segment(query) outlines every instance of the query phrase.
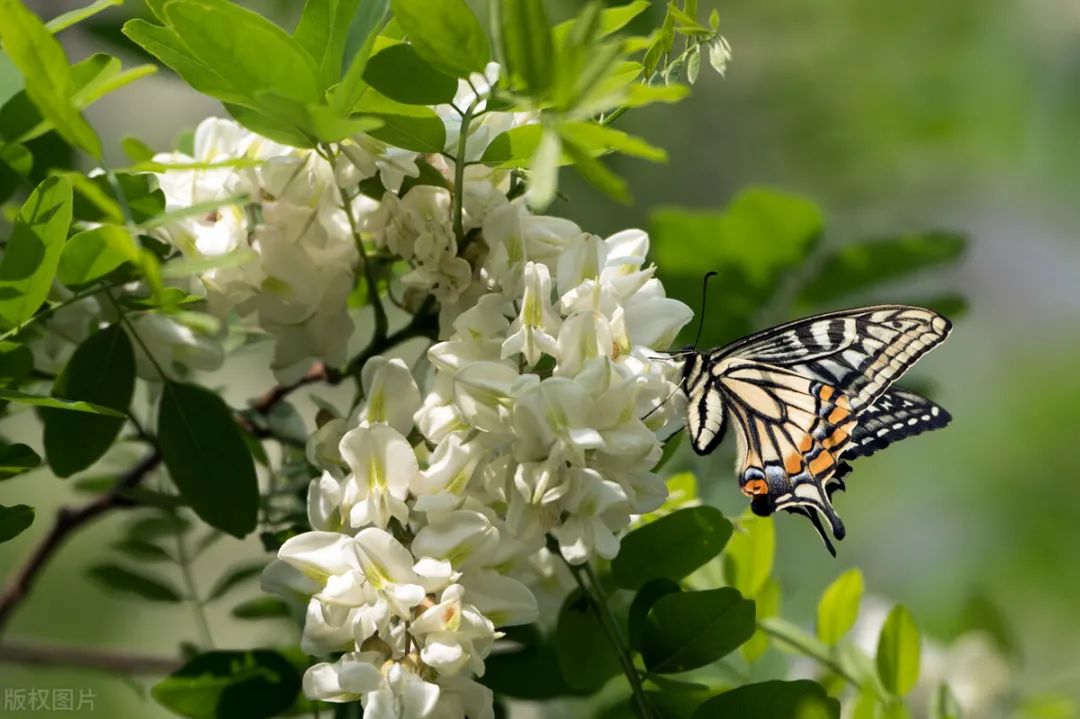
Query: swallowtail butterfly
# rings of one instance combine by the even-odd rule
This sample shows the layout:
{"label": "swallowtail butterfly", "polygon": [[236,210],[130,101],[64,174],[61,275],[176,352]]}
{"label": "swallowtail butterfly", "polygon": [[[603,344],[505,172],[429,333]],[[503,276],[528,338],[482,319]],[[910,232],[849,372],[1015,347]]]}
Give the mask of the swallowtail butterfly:
{"label": "swallowtail butterfly", "polygon": [[913,392],[891,385],[921,356],[944,340],[952,327],[948,319],[930,310],[905,305],[880,305],[818,315],[774,327],[710,351],[686,350],[681,385],[688,398],[687,430],[694,450],[703,455],[712,452],[722,440],[728,423],[736,428],[738,481],[755,514],[766,516],[780,509],[809,518],[832,555],[836,554],[821,520],[826,519],[836,540],[844,538],[845,529],[831,502],[832,493],[845,487],[843,478],[850,470],[849,461],[869,454],[903,438],[945,426],[952,418],[943,408]]}

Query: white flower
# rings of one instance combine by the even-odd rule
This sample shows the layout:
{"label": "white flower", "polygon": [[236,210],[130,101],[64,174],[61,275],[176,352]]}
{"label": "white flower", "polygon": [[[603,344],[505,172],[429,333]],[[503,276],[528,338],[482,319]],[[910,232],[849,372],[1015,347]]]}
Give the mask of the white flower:
{"label": "white flower", "polygon": [[407,525],[409,510],[405,503],[410,487],[419,480],[419,468],[415,454],[408,442],[396,429],[386,425],[376,424],[368,427],[359,427],[348,432],[341,438],[340,453],[352,472],[345,480],[341,508],[342,515],[352,527],[359,528],[372,524],[384,529],[392,517]]}
{"label": "white flower", "polygon": [[571,515],[562,525],[553,531],[565,559],[573,564],[581,564],[595,554],[606,559],[613,559],[618,552],[619,542],[614,533],[623,529],[629,522],[629,507],[625,493],[617,483],[604,479],[593,469],[576,469],[574,479],[574,489],[568,497],[567,508]]}
{"label": "white flower", "polygon": [[437,706],[440,694],[439,686],[425,681],[401,663],[392,663],[385,670],[385,678],[382,687],[366,696],[364,700],[365,710],[363,719],[425,719],[431,716]]}
{"label": "white flower", "polygon": [[523,355],[528,365],[535,365],[540,359],[542,354],[556,356],[558,351],[554,335],[558,334],[560,321],[551,306],[551,282],[547,267],[541,264],[530,262],[524,268],[524,290],[521,302],[521,313],[510,329],[514,330],[501,346],[501,357],[506,358],[519,353]]}
{"label": "white flower", "polygon": [[454,676],[469,668],[474,675],[482,676],[484,672],[483,657],[487,655],[496,637],[493,623],[471,605],[462,602],[466,589],[459,584],[452,584],[444,590],[438,603],[428,608],[410,624],[410,633],[419,640],[422,646],[420,655],[425,664],[436,669],[443,675]]}
{"label": "white flower", "polygon": [[365,695],[378,691],[383,686],[383,677],[374,662],[379,657],[370,653],[353,652],[343,655],[337,662],[315,664],[307,669],[303,678],[303,692],[308,699],[332,702],[345,702],[358,700]]}
{"label": "white flower", "polygon": [[365,399],[365,403],[358,414],[363,424],[385,423],[401,434],[406,435],[411,431],[413,424],[413,416],[421,404],[420,392],[407,365],[400,359],[389,359],[377,355],[366,362],[361,373],[361,384]]}

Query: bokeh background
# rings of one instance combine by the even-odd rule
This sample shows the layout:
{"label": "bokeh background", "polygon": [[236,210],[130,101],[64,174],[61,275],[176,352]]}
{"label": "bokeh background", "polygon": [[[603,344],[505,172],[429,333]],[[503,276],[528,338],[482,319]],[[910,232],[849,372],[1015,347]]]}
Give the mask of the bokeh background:
{"label": "bokeh background", "polygon": [[[788,618],[808,625],[823,587],[849,565],[862,568],[870,592],[907,605],[923,629],[944,644],[996,607],[1016,645],[1005,678],[987,670],[985,691],[1039,697],[1028,716],[1069,717],[1080,698],[1080,372],[1080,47],[1080,5],[1074,0],[916,0],[898,4],[853,0],[725,0],[702,3],[703,14],[716,7],[735,54],[725,79],[703,69],[693,95],[683,103],[628,113],[619,125],[668,149],[670,161],[658,166],[619,158],[612,165],[629,180],[636,204],[618,206],[564,172],[566,200],[551,209],[602,235],[630,226],[648,227],[651,210],[668,205],[721,209],[740,188],[760,183],[804,195],[823,207],[827,225],[822,248],[875,236],[930,229],[960,230],[971,238],[963,262],[915,281],[964,295],[970,304],[949,341],[912,372],[956,418],[952,426],[862,461],[837,505],[849,529],[836,560],[827,555],[801,519],[779,518],[777,570]],[[116,538],[124,518],[113,515],[83,532],[57,556],[9,628],[9,640],[78,644],[167,656],[196,632],[185,608],[116,598],[87,581],[83,572]],[[132,134],[161,150],[206,116],[224,113],[215,102],[199,96],[165,71],[106,98],[86,114],[102,134],[114,165],[125,164],[118,140]],[[69,688],[94,692],[96,710],[112,716],[165,716],[145,695],[148,679],[0,663],[0,688]],[[72,486],[41,470],[4,484],[4,502],[38,506],[35,527],[0,547],[0,574],[7,575],[46,532],[56,506],[81,500]],[[709,500],[733,515],[743,510],[727,451],[703,461],[682,453],[674,466],[694,469]],[[242,625],[228,617],[228,602],[209,614],[220,647],[291,643],[295,635],[287,622]],[[238,405],[273,384],[260,348],[254,347],[212,380]],[[73,60],[103,47],[117,53],[118,24],[141,8],[128,4],[61,35]],[[196,565],[196,581],[206,588],[229,564],[260,557],[258,544],[225,539]],[[40,431],[28,413],[9,418],[0,429],[10,440],[40,445]],[[301,3],[252,0],[246,3],[290,28]],[[914,285],[878,288],[867,300],[908,299]],[[47,18],[82,3],[41,0],[29,4]],[[551,2],[552,17],[568,16],[576,2]]]}

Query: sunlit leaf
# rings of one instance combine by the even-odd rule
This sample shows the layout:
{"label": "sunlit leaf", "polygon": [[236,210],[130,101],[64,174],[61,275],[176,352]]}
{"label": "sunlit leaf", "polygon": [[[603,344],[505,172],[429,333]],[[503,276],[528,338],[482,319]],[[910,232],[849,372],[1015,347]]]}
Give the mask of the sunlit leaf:
{"label": "sunlit leaf", "polygon": [[901,605],[897,605],[890,612],[880,633],[876,656],[876,664],[881,682],[889,692],[899,696],[906,694],[914,688],[919,676],[920,654],[920,636],[911,614]]}
{"label": "sunlit leaf", "polygon": [[758,517],[747,512],[738,518],[736,528],[725,551],[724,574],[728,583],[747,596],[755,596],[764,584],[772,569],[775,552],[775,527],[772,519],[768,517]]}
{"label": "sunlit leaf", "polygon": [[827,644],[834,645],[841,639],[854,624],[858,614],[859,605],[864,589],[864,583],[861,571],[855,568],[840,575],[824,592],[817,606],[817,632],[820,639]]}
{"label": "sunlit leaf", "polygon": [[62,283],[69,286],[77,286],[91,282],[107,274],[126,262],[138,262],[139,256],[138,247],[126,228],[115,225],[103,225],[74,235],[64,247],[57,269],[57,279]]}
{"label": "sunlit leaf", "polygon": [[0,400],[5,400],[23,404],[60,409],[71,411],[102,415],[110,417],[124,417],[125,415],[111,408],[84,401],[74,401],[53,397],[37,395],[6,389],[0,389]]}
{"label": "sunlit leaf", "polygon": [[90,4],[84,7],[71,10],[55,17],[46,23],[45,27],[52,33],[56,33],[112,7],[123,5],[123,0],[96,0]]}
{"label": "sunlit leaf", "polygon": [[483,71],[491,56],[491,51],[486,32],[468,5],[462,0],[391,0],[391,6],[395,20],[401,27],[419,55],[433,67],[455,77],[467,77],[470,73]]}
{"label": "sunlit leaf", "polygon": [[553,77],[555,59],[552,35],[542,0],[501,0],[498,5],[500,33],[507,74],[535,98],[541,98],[549,87]]}
{"label": "sunlit leaf", "polygon": [[[299,21],[293,34],[293,38],[312,58],[317,66],[319,79],[326,88],[339,81],[342,71],[343,57],[350,26],[361,0],[307,0]],[[363,4],[367,5],[370,0],[366,0]]]}
{"label": "sunlit leaf", "polygon": [[457,90],[457,80],[436,70],[421,58],[410,44],[397,43],[378,51],[369,58],[364,73],[364,80],[385,97],[401,103],[419,105],[433,105],[452,102]]}

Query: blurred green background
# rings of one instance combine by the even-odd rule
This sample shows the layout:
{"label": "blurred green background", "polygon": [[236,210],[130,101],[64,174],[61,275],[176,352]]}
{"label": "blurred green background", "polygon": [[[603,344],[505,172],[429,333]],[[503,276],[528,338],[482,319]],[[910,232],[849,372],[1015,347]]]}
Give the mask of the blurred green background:
{"label": "blurred green background", "polygon": [[[608,201],[568,172],[561,188],[568,198],[550,209],[601,235],[630,226],[648,227],[651,210],[666,205],[719,209],[746,185],[763,184],[805,195],[822,207],[827,221],[823,248],[878,235],[941,228],[962,231],[972,238],[962,263],[900,286],[879,288],[867,300],[901,300],[948,291],[966,295],[971,309],[957,321],[953,337],[912,372],[956,418],[948,430],[920,437],[860,463],[836,505],[849,529],[836,561],[826,554],[803,521],[785,516],[778,520],[778,568],[787,617],[809,624],[821,589],[848,565],[862,568],[869,592],[906,604],[922,627],[945,642],[972,619],[971,597],[988,597],[1004,614],[1019,645],[1006,685],[987,689],[1080,699],[1080,561],[1080,414],[1080,239],[1080,5],[1073,0],[967,0],[884,3],[861,0],[726,0],[702,5],[704,14],[716,6],[735,55],[725,79],[703,69],[693,95],[681,104],[628,113],[619,125],[668,149],[671,161],[659,166],[618,158],[611,164],[630,181],[636,204],[628,208]],[[112,598],[81,576],[118,533],[119,515],[94,525],[61,551],[12,622],[9,639],[81,644],[167,655],[195,631],[186,608]],[[123,162],[118,139],[134,134],[159,150],[220,107],[164,71],[111,96],[87,112],[116,162]],[[0,665],[0,688],[70,687],[95,691],[97,711],[117,716],[164,716],[165,711],[139,698],[148,682],[79,671]],[[5,502],[38,506],[35,527],[0,548],[0,574],[7,575],[47,531],[55,506],[78,500],[70,487],[40,470],[4,485]],[[727,451],[703,461],[681,454],[676,463],[695,469],[708,499],[733,515],[743,510]],[[291,643],[296,635],[287,622],[240,626],[223,609],[210,614],[220,646]],[[228,398],[238,405],[272,383],[257,347],[208,384],[228,385]],[[134,5],[103,15],[96,30],[77,27],[61,35],[73,60],[99,49]],[[260,557],[258,544],[225,539],[195,568],[204,588],[231,562]],[[7,420],[1,430],[12,439],[40,445],[40,430],[24,415]],[[288,26],[300,3],[255,1],[247,3]],[[80,3],[43,0],[30,5],[47,18]],[[577,3],[565,0],[551,4],[553,17],[568,15]],[[663,11],[659,2],[645,23],[657,24]]]}

